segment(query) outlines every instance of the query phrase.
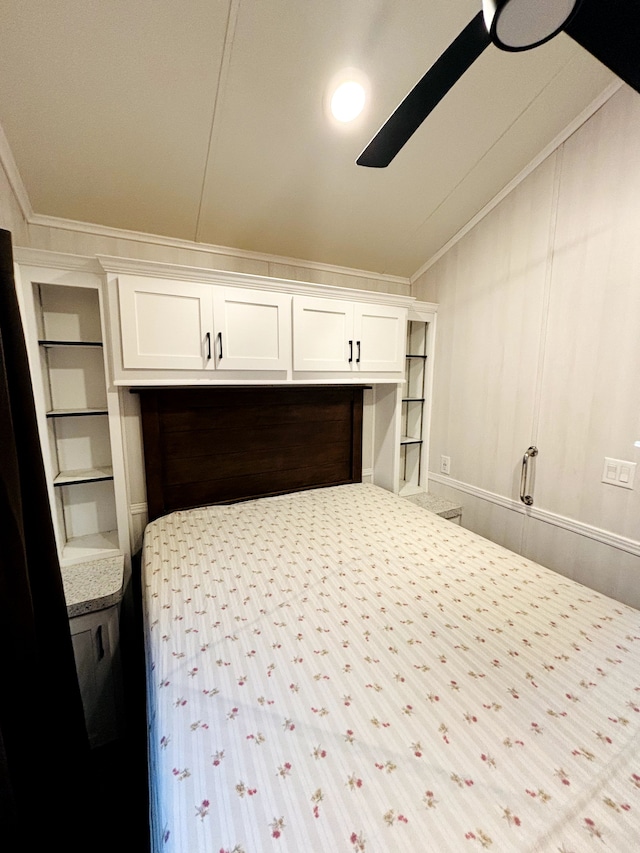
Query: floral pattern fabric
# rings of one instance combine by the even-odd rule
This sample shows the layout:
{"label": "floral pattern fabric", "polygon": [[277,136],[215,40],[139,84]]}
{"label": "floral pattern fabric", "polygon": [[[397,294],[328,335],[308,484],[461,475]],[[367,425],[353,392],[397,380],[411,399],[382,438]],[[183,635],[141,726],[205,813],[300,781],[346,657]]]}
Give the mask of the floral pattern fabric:
{"label": "floral pattern fabric", "polygon": [[153,846],[155,853],[318,853],[402,851],[633,851],[640,850],[640,613],[561,576],[372,485],[351,485],[171,514],[150,524],[145,532],[143,568]]}

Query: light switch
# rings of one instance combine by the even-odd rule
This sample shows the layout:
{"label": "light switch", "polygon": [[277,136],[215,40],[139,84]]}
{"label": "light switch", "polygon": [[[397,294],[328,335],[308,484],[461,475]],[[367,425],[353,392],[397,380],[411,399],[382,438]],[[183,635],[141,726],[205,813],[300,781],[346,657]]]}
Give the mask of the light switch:
{"label": "light switch", "polygon": [[610,458],[605,458],[603,473],[601,479],[603,483],[614,485],[627,489],[633,489],[635,474],[637,463]]}

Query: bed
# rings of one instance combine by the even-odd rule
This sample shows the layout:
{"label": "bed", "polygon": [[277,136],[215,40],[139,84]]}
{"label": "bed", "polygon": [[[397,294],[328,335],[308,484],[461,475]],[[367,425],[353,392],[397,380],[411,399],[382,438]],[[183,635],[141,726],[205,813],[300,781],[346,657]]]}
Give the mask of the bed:
{"label": "bed", "polygon": [[[355,480],[225,504],[165,511],[148,525],[144,538],[142,570],[147,678],[152,837],[153,853],[255,853],[259,851],[405,851],[635,851],[640,849],[640,613],[529,561],[376,486],[359,482]],[[148,457],[147,468],[164,468],[159,459]],[[154,420],[162,405],[151,403]],[[162,454],[165,438],[153,445]]]}

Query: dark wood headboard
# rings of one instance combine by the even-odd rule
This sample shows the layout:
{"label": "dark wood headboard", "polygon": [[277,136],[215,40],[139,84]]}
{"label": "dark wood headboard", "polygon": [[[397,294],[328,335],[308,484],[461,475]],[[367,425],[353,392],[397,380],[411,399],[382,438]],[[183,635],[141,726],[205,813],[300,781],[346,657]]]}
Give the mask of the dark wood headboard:
{"label": "dark wood headboard", "polygon": [[278,386],[214,387],[199,387],[131,389],[140,395],[149,521],[175,510],[361,481],[363,386]]}

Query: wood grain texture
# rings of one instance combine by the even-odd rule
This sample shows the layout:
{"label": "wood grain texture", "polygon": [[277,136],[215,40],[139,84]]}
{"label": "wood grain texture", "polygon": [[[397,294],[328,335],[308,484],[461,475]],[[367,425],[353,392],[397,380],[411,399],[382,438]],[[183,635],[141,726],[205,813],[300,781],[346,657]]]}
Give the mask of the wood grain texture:
{"label": "wood grain texture", "polygon": [[363,387],[262,387],[214,388],[137,389],[140,396],[149,520],[175,510],[215,503],[221,503],[317,487],[361,482]]}

